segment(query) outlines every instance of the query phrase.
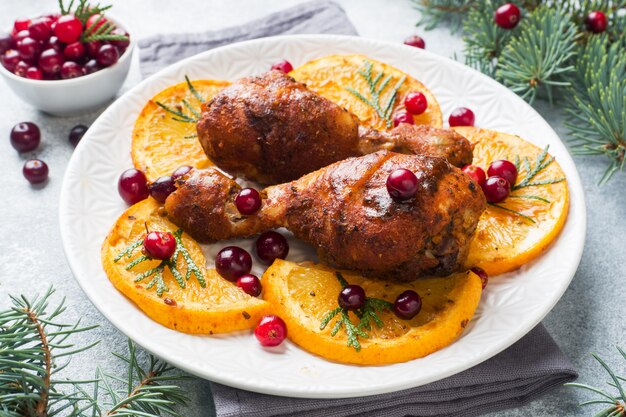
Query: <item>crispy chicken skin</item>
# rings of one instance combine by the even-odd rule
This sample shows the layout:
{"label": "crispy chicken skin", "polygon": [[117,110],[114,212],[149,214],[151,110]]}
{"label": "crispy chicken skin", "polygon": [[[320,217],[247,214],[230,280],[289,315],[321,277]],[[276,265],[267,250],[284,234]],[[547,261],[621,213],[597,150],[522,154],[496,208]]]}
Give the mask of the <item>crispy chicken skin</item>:
{"label": "crispy chicken skin", "polygon": [[[298,238],[315,246],[321,260],[333,266],[359,271],[368,276],[401,281],[412,280],[423,275],[447,275],[459,269],[466,258],[470,242],[481,214],[486,206],[485,198],[470,178],[441,158],[379,151],[368,155],[346,159],[309,174],[295,181],[269,187],[262,191],[263,206],[255,215],[243,216],[237,212],[233,201],[240,188],[232,179],[214,169],[194,170],[178,182],[178,189],[166,199],[165,208],[171,220],[196,239],[205,242],[238,237],[247,237],[269,229],[285,227]],[[415,199],[400,203],[391,199],[385,185],[389,173],[400,168],[411,169],[421,182]]]}
{"label": "crispy chicken skin", "polygon": [[463,166],[472,162],[472,147],[466,139],[453,131],[429,127],[403,124],[388,132],[379,132],[372,129],[360,127],[356,116],[334,103],[311,91],[284,73],[273,70],[258,76],[242,78],[224,89],[211,100],[203,105],[201,118],[197,125],[198,136],[205,153],[215,164],[226,172],[265,184],[274,184],[290,181],[337,161],[382,150],[389,150],[401,153],[434,155],[445,157],[455,166]]}

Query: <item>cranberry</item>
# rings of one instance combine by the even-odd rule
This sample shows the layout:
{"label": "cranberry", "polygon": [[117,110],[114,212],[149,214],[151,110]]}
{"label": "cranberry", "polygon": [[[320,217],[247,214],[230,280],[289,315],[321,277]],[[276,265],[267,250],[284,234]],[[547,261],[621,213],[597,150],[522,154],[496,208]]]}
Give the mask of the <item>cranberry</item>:
{"label": "cranberry", "polygon": [[393,309],[396,316],[400,318],[405,320],[409,320],[415,317],[420,311],[422,306],[422,302],[421,298],[417,292],[410,290],[406,290],[399,295],[396,299],[394,303]]}
{"label": "cranberry", "polygon": [[398,126],[401,123],[414,124],[414,121],[413,116],[406,111],[397,111],[393,116],[393,122],[394,126]]}
{"label": "cranberry", "polygon": [[505,179],[497,176],[493,176],[488,178],[482,186],[483,192],[486,198],[489,203],[498,203],[504,200],[509,196],[510,192],[510,183]]}
{"label": "cranberry", "polygon": [[284,259],[287,257],[289,250],[289,246],[285,237],[280,233],[273,231],[269,231],[261,234],[256,241],[256,254],[261,260],[263,262],[268,265],[273,263],[275,259]]}
{"label": "cranberry", "polygon": [[246,274],[241,276],[237,279],[237,286],[241,288],[244,292],[251,296],[256,297],[260,295],[262,290],[262,286],[260,281],[258,277],[254,275],[250,274]]}
{"label": "cranberry", "polygon": [[33,39],[43,42],[47,41],[52,35],[52,30],[50,26],[52,21],[46,17],[39,17],[39,18],[32,20],[29,26],[28,30],[30,35]]}
{"label": "cranberry", "polygon": [[127,32],[120,28],[116,28],[111,31],[111,35],[119,36],[123,36],[127,38],[123,40],[122,39],[116,40],[111,40],[110,43],[115,46],[120,50],[120,53],[126,49],[129,46],[130,42],[129,34]]}
{"label": "cranberry", "polygon": [[99,50],[102,45],[99,41],[92,41],[84,44],[87,54],[91,57],[95,59],[97,55]]}
{"label": "cranberry", "polygon": [[260,321],[254,330],[255,336],[262,346],[268,347],[272,347],[280,345],[284,341],[287,336],[287,327],[284,321],[280,317],[273,315],[265,315]]}
{"label": "cranberry", "polygon": [[41,71],[41,70],[36,67],[29,67],[26,71],[26,75],[25,73],[26,78],[31,79],[37,80],[41,80],[43,79],[43,75]]}
{"label": "cranberry", "polygon": [[64,48],[64,44],[55,36],[52,36],[48,41],[45,46],[44,49],[49,49],[51,48],[59,52],[63,52]]}
{"label": "cranberry", "polygon": [[93,14],[87,20],[85,25],[86,31],[92,33],[96,31],[102,26],[108,22],[108,21],[103,15],[99,14]]}
{"label": "cranberry", "polygon": [[79,77],[83,75],[83,71],[81,66],[75,62],[71,61],[66,61],[61,68],[60,75],[62,79],[68,79],[75,78]]}
{"label": "cranberry", "polygon": [[63,51],[65,58],[72,60],[77,60],[81,58],[85,55],[85,48],[81,42],[76,42],[69,44],[65,47]]}
{"label": "cranberry", "polygon": [[252,259],[249,253],[245,250],[236,246],[229,246],[222,249],[216,256],[215,263],[215,267],[218,273],[224,278],[230,281],[235,281],[240,277],[250,272],[252,265]]}
{"label": "cranberry", "polygon": [[405,45],[411,46],[423,49],[425,48],[425,42],[420,36],[414,35],[407,38],[403,41]]}
{"label": "cranberry", "polygon": [[486,289],[485,288],[488,283],[488,274],[482,268],[478,267],[474,267],[470,270],[474,273],[481,279],[482,287],[482,289]]}
{"label": "cranberry", "polygon": [[168,176],[161,176],[149,186],[150,195],[161,204],[165,203],[168,196],[176,190],[172,177]]}
{"label": "cranberry", "polygon": [[516,182],[517,176],[518,174],[516,166],[508,160],[498,160],[493,162],[492,162],[488,168],[487,173],[490,177],[497,176],[506,179],[512,187]]}
{"label": "cranberry", "polygon": [[88,127],[84,125],[75,125],[71,130],[69,134],[69,140],[72,145],[76,147],[88,129]]}
{"label": "cranberry", "polygon": [[601,33],[605,31],[608,25],[608,21],[606,15],[601,11],[591,11],[586,17],[585,22],[586,26],[591,32],[596,33]]}
{"label": "cranberry", "polygon": [[338,302],[339,306],[346,310],[350,310],[353,311],[362,308],[365,303],[366,296],[364,290],[361,286],[355,285],[348,285],[340,291],[338,298]]}
{"label": "cranberry", "polygon": [[288,61],[287,60],[283,60],[281,61],[276,63],[271,66],[272,71],[273,70],[278,70],[287,73],[292,72],[293,68],[292,64]]}
{"label": "cranberry", "polygon": [[256,213],[260,208],[262,203],[261,198],[257,190],[250,188],[243,188],[238,194],[235,199],[235,204],[239,212],[244,215],[250,215]]}
{"label": "cranberry", "polygon": [[90,59],[92,60],[87,61],[83,67],[83,71],[85,75],[91,74],[96,72],[100,70],[101,69],[100,67],[95,59]]}
{"label": "cranberry", "polygon": [[130,205],[134,204],[147,198],[149,193],[146,176],[142,171],[132,168],[123,172],[120,176],[118,182],[118,191],[123,200]]}
{"label": "cranberry", "polygon": [[469,109],[465,107],[459,107],[452,111],[449,117],[449,124],[451,127],[458,126],[474,126],[475,118],[474,113]]}
{"label": "cranberry", "polygon": [[146,255],[152,259],[167,260],[171,258],[175,251],[176,247],[176,241],[173,235],[169,232],[151,231],[145,237],[143,241],[143,245]]}
{"label": "cranberry", "polygon": [[30,23],[30,19],[26,18],[19,18],[14,21],[14,29],[15,33],[19,33],[18,32],[23,30],[27,30]]}
{"label": "cranberry", "polygon": [[467,165],[461,169],[466,174],[470,176],[478,185],[482,186],[486,180],[486,176],[485,171],[481,168],[477,166],[473,165]]}
{"label": "cranberry", "polygon": [[119,57],[119,53],[116,47],[110,44],[106,44],[101,46],[97,54],[96,59],[99,65],[106,67],[113,65],[118,61]]}
{"label": "cranberry", "polygon": [[8,70],[12,72],[20,60],[20,56],[17,50],[12,49],[5,51],[5,53],[0,57],[3,66]]}
{"label": "cranberry", "polygon": [[30,37],[27,37],[17,42],[17,50],[19,53],[21,59],[27,61],[32,61],[36,59],[41,52],[41,47],[40,43],[36,40]]}
{"label": "cranberry", "polygon": [[40,160],[36,159],[32,159],[26,161],[23,167],[23,174],[26,179],[32,184],[38,184],[43,182],[47,180],[49,171],[48,167],[46,163]]}
{"label": "cranberry", "polygon": [[30,65],[23,61],[19,61],[15,68],[13,72],[17,75],[21,77],[26,77],[26,72]]}
{"label": "cranberry", "polygon": [[28,37],[30,37],[30,32],[27,30],[22,30],[15,35],[14,40],[16,44],[20,41]]}
{"label": "cranberry", "polygon": [[16,46],[16,42],[12,35],[8,33],[0,32],[0,55],[5,53],[6,51],[10,49],[14,49]]}
{"label": "cranberry", "polygon": [[72,15],[64,15],[58,18],[56,25],[54,29],[54,33],[62,42],[67,43],[72,43],[77,41],[82,33],[83,28],[82,23],[79,19]]}
{"label": "cranberry", "polygon": [[37,125],[31,122],[22,122],[15,125],[10,132],[10,141],[13,148],[20,152],[27,152],[35,149],[40,145],[41,132]]}
{"label": "cranberry", "polygon": [[177,179],[181,178],[191,171],[192,167],[190,166],[181,166],[174,171],[171,176],[172,180],[176,181]]}
{"label": "cranberry", "polygon": [[426,111],[428,104],[426,96],[420,92],[411,92],[406,95],[404,102],[404,106],[408,112],[414,115],[418,115],[423,113]]}
{"label": "cranberry", "polygon": [[44,73],[53,74],[59,74],[61,70],[62,66],[64,62],[64,58],[62,54],[54,49],[50,48],[42,52],[38,62],[40,68]]}
{"label": "cranberry", "polygon": [[397,169],[389,175],[386,181],[386,187],[389,194],[393,199],[400,202],[409,200],[415,197],[418,187],[418,180],[416,176],[412,171],[405,169]]}
{"label": "cranberry", "polygon": [[496,9],[494,16],[494,22],[500,27],[504,29],[512,29],[516,27],[519,22],[520,18],[520,9],[513,3],[505,3]]}

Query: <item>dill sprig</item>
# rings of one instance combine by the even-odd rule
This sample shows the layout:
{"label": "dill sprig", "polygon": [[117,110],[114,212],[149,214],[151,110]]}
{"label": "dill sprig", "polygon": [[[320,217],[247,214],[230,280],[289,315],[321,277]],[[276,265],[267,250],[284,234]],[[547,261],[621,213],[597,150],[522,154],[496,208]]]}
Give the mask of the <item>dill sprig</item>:
{"label": "dill sprig", "polygon": [[[161,102],[157,101],[155,103],[167,112],[173,115],[172,119],[179,122],[186,123],[197,123],[201,116],[200,111],[192,106],[186,99],[182,99],[180,104],[173,108]],[[204,103],[205,100],[193,85],[188,76],[186,74],[185,77],[186,83],[189,90],[192,94],[200,103]],[[186,139],[197,137],[197,134],[183,137]],[[182,109],[187,109],[190,114],[185,114]]]}
{"label": "dill sprig", "polygon": [[385,120],[387,129],[393,126],[392,114],[393,106],[396,99],[398,91],[407,77],[402,76],[396,83],[389,93],[386,103],[381,105],[381,95],[389,83],[392,79],[392,74],[386,75],[382,70],[375,76],[372,75],[373,65],[369,60],[364,60],[364,67],[357,71],[366,81],[368,85],[370,98],[364,97],[366,96],[351,87],[343,87],[361,101],[374,109],[380,118]]}
{"label": "dill sprig", "polygon": [[[371,326],[372,320],[380,329],[385,325],[377,314],[385,309],[390,310],[393,308],[393,304],[385,300],[371,297],[366,297],[363,307],[354,312],[359,319],[359,323],[355,325],[351,320],[350,316],[348,311],[339,306],[327,313],[323,318],[320,324],[320,330],[324,330],[335,317],[337,319],[330,333],[334,337],[343,327],[347,336],[347,347],[353,347],[358,353],[361,349],[361,345],[358,338],[369,338],[367,331],[371,331]],[[348,284],[348,283],[340,272],[336,272],[335,275],[343,290]]]}

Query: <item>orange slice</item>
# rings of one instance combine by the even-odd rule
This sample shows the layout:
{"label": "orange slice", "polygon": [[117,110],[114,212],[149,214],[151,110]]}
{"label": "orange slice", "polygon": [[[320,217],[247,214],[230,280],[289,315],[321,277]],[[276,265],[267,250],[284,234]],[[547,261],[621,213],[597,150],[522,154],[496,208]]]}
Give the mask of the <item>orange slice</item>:
{"label": "orange slice", "polygon": [[371,99],[370,88],[364,76],[358,72],[367,70],[366,62],[371,63],[371,80],[373,81],[381,71],[385,74],[376,83],[377,89],[382,85],[388,74],[392,76],[381,93],[379,103],[382,111],[395,85],[403,76],[406,79],[398,90],[391,114],[404,108],[403,101],[408,92],[422,92],[427,98],[428,106],[425,112],[414,117],[415,124],[424,124],[438,127],[442,127],[442,116],[440,108],[434,96],[422,83],[394,67],[367,57],[363,55],[333,55],[308,62],[288,73],[297,80],[306,84],[308,88],[345,108],[356,115],[364,125],[381,130],[387,130],[391,128],[375,109],[355,96],[349,89],[352,89],[361,94],[367,99]]}
{"label": "orange slice", "polygon": [[[563,180],[555,183],[532,185],[553,180],[564,179],[565,175],[556,161],[552,161],[529,181],[530,186],[514,189],[506,200],[497,206],[489,205],[483,214],[477,228],[476,235],[471,245],[467,262],[467,266],[479,266],[492,276],[514,270],[540,255],[558,235],[563,227],[568,214],[569,196],[567,181]],[[544,151],[538,147],[516,136],[494,131],[472,127],[459,127],[453,128],[475,145],[473,163],[486,170],[492,161],[503,159],[514,161],[517,157],[521,160],[516,187],[523,185],[528,173],[528,163],[532,171],[537,165],[537,160]],[[547,162],[551,156],[546,153],[544,161]]]}
{"label": "orange slice", "polygon": [[[177,168],[184,165],[188,165],[203,169],[211,165],[202,148],[196,136],[196,123],[175,121],[176,116],[168,112],[158,105],[157,101],[190,117],[195,117],[192,111],[183,104],[184,98],[195,111],[200,112],[201,103],[190,90],[186,81],[165,89],[149,100],[136,120],[132,137],[132,147],[131,154],[135,168],[144,171],[148,179],[152,181],[162,176],[169,175]],[[230,83],[226,81],[206,80],[196,80],[191,82],[194,87],[204,101],[211,99],[215,94]]]}
{"label": "orange slice", "polygon": [[[471,272],[460,273],[444,278],[426,278],[407,284],[397,284],[369,279],[350,273],[342,274],[348,283],[362,285],[368,297],[374,297],[393,302],[398,295],[409,288],[421,295],[423,303],[421,312],[414,318],[407,321],[397,318],[392,312],[384,310],[378,314],[384,325],[380,328],[373,324],[368,338],[360,338],[360,351],[348,346],[346,332],[342,329],[333,337],[331,331],[337,320],[335,316],[322,331],[319,326],[327,313],[338,306],[337,300],[341,287],[333,269],[316,266],[305,266],[277,259],[263,276],[264,296],[273,306],[274,310],[287,324],[289,338],[304,349],[327,359],[344,363],[377,365],[401,362],[425,356],[450,344],[459,336],[473,315],[479,302],[482,291],[480,278]],[[353,324],[360,322],[353,313],[349,313]]]}
{"label": "orange slice", "polygon": [[[175,232],[178,228],[158,213],[160,208],[156,201],[150,198],[131,207],[122,214],[105,240],[101,252],[103,267],[109,279],[116,288],[138,306],[144,313],[157,322],[165,326],[182,332],[206,334],[220,333],[252,328],[268,311],[269,303],[248,295],[232,283],[220,277],[214,269],[205,269],[205,258],[198,244],[184,233],[181,238],[195,264],[199,267],[205,282],[205,286],[200,285],[200,280],[194,275],[185,281],[185,288],[181,288],[168,267],[164,267],[163,284],[168,288],[160,297],[157,293],[158,285],[148,288],[153,275],[141,281],[136,281],[139,274],[159,265],[160,261],[150,260],[140,263],[127,271],[127,265],[142,254],[141,245],[133,251],[130,257],[124,256],[116,262],[116,257],[133,242],[144,238],[147,226],[150,230]],[[176,264],[184,279],[187,271],[187,262],[179,255]]]}

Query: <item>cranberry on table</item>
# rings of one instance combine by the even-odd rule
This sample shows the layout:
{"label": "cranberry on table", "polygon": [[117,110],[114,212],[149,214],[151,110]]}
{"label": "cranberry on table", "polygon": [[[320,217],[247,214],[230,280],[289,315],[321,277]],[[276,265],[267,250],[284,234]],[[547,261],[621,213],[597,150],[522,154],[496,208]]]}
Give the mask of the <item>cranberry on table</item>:
{"label": "cranberry on table", "polygon": [[30,23],[30,19],[26,18],[19,18],[14,21],[14,32],[17,33],[23,30],[27,30]]}
{"label": "cranberry on table", "polygon": [[75,125],[71,130],[68,137],[70,142],[73,146],[77,146],[77,145],[80,141],[88,129],[88,127],[84,125]]}
{"label": "cranberry on table", "polygon": [[215,266],[218,273],[224,278],[230,281],[235,281],[240,277],[250,272],[252,265],[252,259],[249,253],[242,248],[235,246],[229,246],[224,248],[216,255]]}
{"label": "cranberry on table", "polygon": [[488,168],[487,173],[490,177],[496,176],[501,177],[507,180],[511,186],[515,185],[518,174],[517,168],[514,164],[507,160],[498,160],[492,162]]}
{"label": "cranberry on table", "polygon": [[0,54],[4,54],[7,50],[16,48],[16,42],[12,35],[8,33],[2,32],[0,32]]}
{"label": "cranberry on table", "polygon": [[488,178],[482,186],[483,192],[486,198],[489,203],[498,203],[504,200],[509,196],[510,192],[510,186],[509,182],[505,179],[501,177],[494,176]]}
{"label": "cranberry on table", "polygon": [[608,25],[608,21],[606,15],[601,11],[593,11],[586,16],[585,22],[587,29],[594,33],[601,33],[605,31]]}
{"label": "cranberry on table", "polygon": [[170,176],[161,176],[151,184],[149,186],[150,195],[161,204],[165,203],[165,201],[169,195],[175,191],[176,189],[174,182]]}
{"label": "cranberry on table", "polygon": [[520,18],[520,9],[513,3],[505,3],[496,9],[494,16],[494,22],[500,27],[504,29],[512,29],[516,27],[519,22]]}
{"label": "cranberry on table", "polygon": [[417,194],[418,184],[418,180],[416,176],[412,171],[405,169],[397,169],[389,175],[386,181],[386,187],[388,192],[392,199],[401,202],[412,199]]}
{"label": "cranberry on table", "polygon": [[470,176],[477,184],[481,186],[485,182],[487,177],[486,176],[485,171],[481,168],[477,166],[473,165],[467,165],[461,169],[466,174]]}
{"label": "cranberry on table", "polygon": [[25,77],[29,79],[39,80],[43,80],[43,75],[41,70],[36,67],[29,67],[26,71]]}
{"label": "cranberry on table", "polygon": [[92,60],[87,61],[83,67],[83,71],[85,75],[91,74],[96,72],[100,70],[101,69],[100,67],[95,59],[90,59]]}
{"label": "cranberry on table", "polygon": [[62,66],[64,62],[64,58],[62,54],[54,49],[50,48],[42,52],[38,62],[40,69],[44,72],[50,74],[59,74],[61,70]]}
{"label": "cranberry on table", "polygon": [[406,95],[404,101],[404,105],[407,111],[413,115],[417,115],[421,114],[425,112],[428,106],[427,98],[423,93],[419,92],[411,92]]}
{"label": "cranberry on table", "polygon": [[250,274],[246,274],[241,276],[237,279],[237,286],[241,288],[244,292],[251,296],[256,297],[260,295],[262,291],[262,286],[260,281],[258,277],[254,275]]}
{"label": "cranberry on table", "polygon": [[82,33],[82,22],[77,18],[70,14],[59,17],[54,28],[54,35],[58,37],[62,42],[67,43],[72,43],[77,41]]}
{"label": "cranberry on table", "polygon": [[182,166],[178,168],[172,173],[171,177],[174,181],[182,177],[191,171],[192,167],[190,166]]}
{"label": "cranberry on table", "polygon": [[338,302],[339,306],[346,310],[354,311],[362,308],[365,303],[366,296],[364,290],[361,286],[357,285],[348,285],[340,291],[338,298]]}
{"label": "cranberry on table", "polygon": [[20,56],[17,50],[12,49],[5,51],[1,58],[2,65],[8,70],[12,72],[20,60]]}
{"label": "cranberry on table", "polygon": [[250,188],[243,188],[238,194],[235,199],[235,204],[239,212],[244,215],[251,215],[255,213],[260,209],[262,202],[260,195],[256,189]]}
{"label": "cranberry on table", "polygon": [[464,107],[459,107],[452,111],[449,117],[449,124],[451,127],[458,126],[474,126],[475,118],[473,111],[468,108]]}
{"label": "cranberry on table", "polygon": [[62,79],[69,79],[79,77],[83,75],[83,71],[81,66],[75,62],[71,61],[67,61],[63,63],[61,68],[60,75]]}
{"label": "cranberry on table", "polygon": [[143,244],[146,255],[153,259],[163,260],[167,260],[171,258],[176,248],[176,241],[173,235],[168,232],[152,231],[148,233],[144,239]]}
{"label": "cranberry on table", "polygon": [[474,267],[470,270],[474,273],[481,279],[482,287],[482,289],[486,289],[485,288],[488,283],[488,274],[482,268],[478,267]]}
{"label": "cranberry on table", "polygon": [[255,336],[262,346],[268,347],[272,347],[280,345],[284,341],[287,336],[287,327],[285,322],[279,317],[275,315],[265,315],[259,322],[254,331]]}
{"label": "cranberry on table", "polygon": [[10,141],[13,148],[20,152],[26,152],[34,150],[40,145],[41,133],[37,125],[31,122],[22,122],[15,125],[12,129],[10,135]]}
{"label": "cranberry on table", "polygon": [[119,53],[116,47],[109,44],[105,44],[100,47],[96,56],[96,59],[99,65],[106,67],[113,65],[118,61],[119,57]]}
{"label": "cranberry on table", "polygon": [[280,233],[273,231],[269,231],[261,234],[258,238],[255,246],[257,255],[264,263],[269,265],[273,263],[275,259],[284,259],[287,257],[289,250],[289,246],[285,237]]}
{"label": "cranberry on table", "polygon": [[118,191],[123,200],[130,205],[134,204],[147,198],[149,194],[147,179],[145,175],[142,171],[132,168],[122,172],[118,181]]}
{"label": "cranberry on table", "polygon": [[41,44],[36,40],[30,37],[27,37],[17,42],[17,50],[19,53],[21,59],[29,61],[35,60],[41,52]]}
{"label": "cranberry on table", "polygon": [[393,122],[394,126],[397,126],[402,123],[413,124],[414,124],[414,120],[412,115],[409,112],[405,111],[398,111],[394,113],[393,118]]}
{"label": "cranberry on table", "polygon": [[31,22],[28,28],[29,33],[32,38],[37,40],[41,42],[47,41],[52,35],[51,23],[52,23],[50,19],[46,17],[40,17],[31,21]]}
{"label": "cranberry on table", "polygon": [[425,41],[420,36],[414,35],[405,39],[404,42],[405,45],[411,46],[423,49],[425,48]]}
{"label": "cranberry on table", "polygon": [[63,51],[65,58],[72,60],[76,60],[82,58],[85,54],[85,48],[81,42],[76,42],[66,45]]}
{"label": "cranberry on table", "polygon": [[397,297],[394,303],[393,309],[396,316],[400,318],[405,320],[409,320],[413,318],[420,312],[422,305],[422,301],[420,296],[415,291],[411,290],[406,290]]}
{"label": "cranberry on table", "polygon": [[32,159],[26,161],[23,167],[23,174],[26,179],[32,184],[38,184],[43,182],[47,180],[49,171],[48,167],[46,163],[38,159]]}
{"label": "cranberry on table", "polygon": [[288,61],[287,60],[283,60],[281,61],[276,63],[271,66],[272,71],[273,70],[278,70],[287,73],[292,72],[293,68],[292,64]]}

